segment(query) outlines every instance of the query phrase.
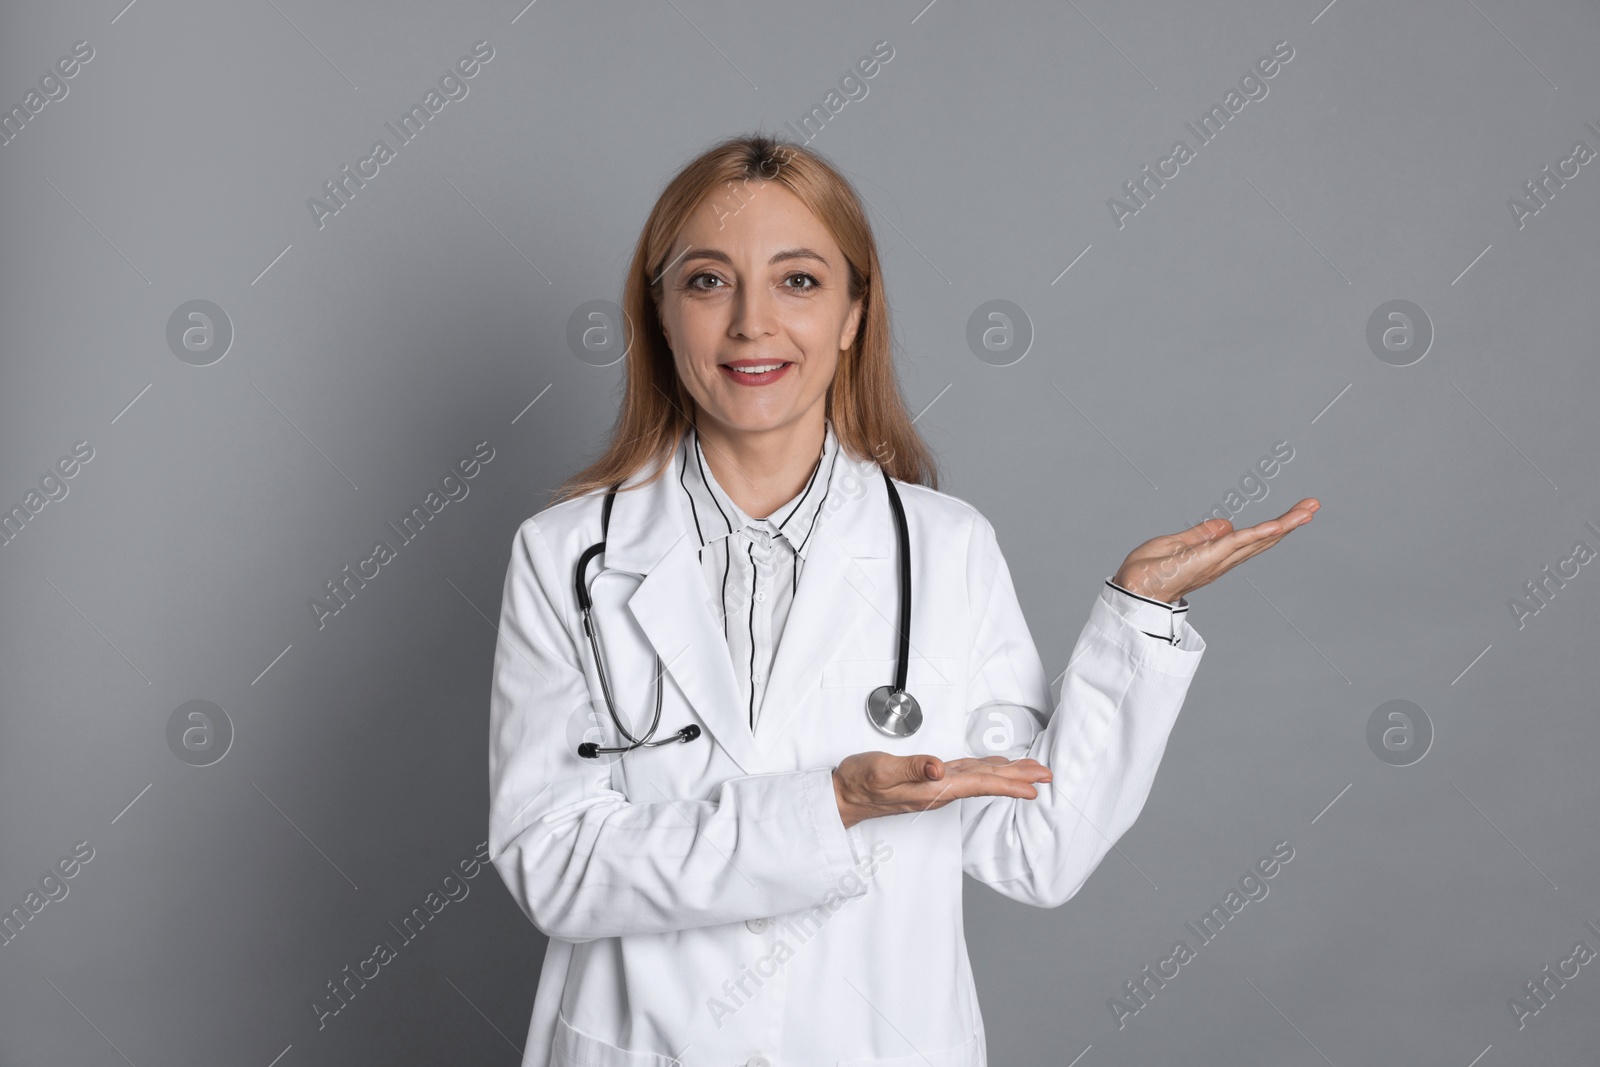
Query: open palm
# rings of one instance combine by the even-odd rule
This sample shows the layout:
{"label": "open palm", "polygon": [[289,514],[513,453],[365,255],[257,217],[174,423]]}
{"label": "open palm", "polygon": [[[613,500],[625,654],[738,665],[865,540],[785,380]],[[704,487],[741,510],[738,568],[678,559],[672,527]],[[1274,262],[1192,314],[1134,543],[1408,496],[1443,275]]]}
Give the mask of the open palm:
{"label": "open palm", "polygon": [[1112,580],[1130,591],[1168,603],[1176,602],[1187,593],[1212,582],[1238,564],[1276,544],[1292,530],[1309,521],[1321,505],[1317,498],[1305,498],[1279,517],[1237,531],[1227,519],[1211,518],[1179,533],[1153,538],[1132,550]]}

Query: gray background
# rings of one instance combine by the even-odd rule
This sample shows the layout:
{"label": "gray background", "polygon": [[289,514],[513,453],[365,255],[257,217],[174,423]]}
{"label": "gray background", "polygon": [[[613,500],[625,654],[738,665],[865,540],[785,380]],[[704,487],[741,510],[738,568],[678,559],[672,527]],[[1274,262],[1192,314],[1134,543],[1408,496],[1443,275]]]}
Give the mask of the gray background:
{"label": "gray background", "polygon": [[[1595,1063],[1600,961],[1586,966],[1519,1032],[1507,1001],[1600,924],[1594,647],[1600,587],[1589,565],[1520,629],[1507,603],[1597,527],[1597,161],[1519,228],[1506,201],[1600,125],[1600,12],[1576,0],[1179,4],[937,4],[536,3],[85,2],[9,4],[0,18],[0,103],[9,109],[80,39],[96,54],[0,154],[0,502],[10,508],[80,439],[95,456],[1,553],[0,909],[17,907],[79,840],[95,855],[0,954],[0,1064],[517,1063],[544,944],[488,868],[320,1032],[309,1004],[486,837],[487,694],[501,584],[515,526],[600,448],[619,394],[620,366],[594,367],[567,345],[568,317],[585,301],[615,299],[644,214],[673,170],[717,138],[756,128],[785,134],[880,39],[895,56],[811,141],[859,185],[881,243],[906,398],[943,463],[943,486],[994,521],[1049,673],[1061,672],[1101,581],[1139,541],[1195,523],[1279,440],[1295,453],[1235,522],[1250,525],[1311,494],[1324,503],[1313,524],[1190,599],[1208,647],[1142,817],[1071,903],[1039,912],[969,885],[968,932],[995,1064]],[[1107,1004],[1280,840],[1296,851],[1270,888],[1120,1030]],[[307,604],[482,439],[496,456],[400,557],[319,631]],[[480,39],[495,57],[320,231],[306,205]],[[1139,174],[1282,39],[1295,57],[1120,230],[1106,201]],[[168,316],[194,298],[216,302],[236,333],[221,361],[192,367],[166,344]],[[1395,767],[1368,748],[1367,719],[1390,699],[1418,704],[1436,734],[1424,760]],[[1436,335],[1421,361],[1393,367],[1367,345],[1367,318],[1393,298],[1420,305]],[[168,747],[167,721],[191,699],[218,704],[235,732],[225,759],[196,768]],[[1022,307],[1034,337],[1024,359],[997,368],[967,346],[968,317],[994,298]]]}

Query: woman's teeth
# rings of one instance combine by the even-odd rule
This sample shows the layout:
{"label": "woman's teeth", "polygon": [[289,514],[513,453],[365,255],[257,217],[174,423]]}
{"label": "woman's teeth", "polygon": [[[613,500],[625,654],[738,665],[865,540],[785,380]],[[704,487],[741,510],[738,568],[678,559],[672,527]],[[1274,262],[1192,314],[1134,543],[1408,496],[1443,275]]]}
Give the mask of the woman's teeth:
{"label": "woman's teeth", "polygon": [[769,372],[785,365],[784,361],[770,364],[755,366],[739,366],[731,367],[731,369],[739,373],[754,375]]}

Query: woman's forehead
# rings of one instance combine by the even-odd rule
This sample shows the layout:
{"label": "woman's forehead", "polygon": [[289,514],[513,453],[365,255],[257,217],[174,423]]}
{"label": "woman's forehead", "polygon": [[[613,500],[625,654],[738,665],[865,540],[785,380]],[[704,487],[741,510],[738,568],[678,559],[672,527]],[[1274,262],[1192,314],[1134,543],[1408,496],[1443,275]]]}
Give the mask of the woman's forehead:
{"label": "woman's forehead", "polygon": [[711,190],[686,221],[679,235],[679,247],[686,243],[695,251],[719,251],[737,258],[753,258],[766,262],[785,250],[808,249],[834,262],[839,249],[826,227],[793,192],[778,182],[762,181],[737,188],[737,197],[729,190]]}

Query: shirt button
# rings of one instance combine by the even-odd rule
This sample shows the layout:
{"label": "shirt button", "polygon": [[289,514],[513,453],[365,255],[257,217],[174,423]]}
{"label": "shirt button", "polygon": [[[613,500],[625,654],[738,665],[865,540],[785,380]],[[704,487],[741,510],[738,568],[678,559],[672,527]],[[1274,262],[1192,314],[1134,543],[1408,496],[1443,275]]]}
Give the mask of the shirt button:
{"label": "shirt button", "polygon": [[759,685],[763,680],[762,672],[758,671],[752,672],[752,683]]}
{"label": "shirt button", "polygon": [[749,1058],[746,1062],[745,1067],[772,1067],[772,1060],[764,1054],[758,1054]]}
{"label": "shirt button", "polygon": [[767,598],[766,590],[759,590],[754,594],[754,599],[758,602],[764,602]]}
{"label": "shirt button", "polygon": [[745,924],[750,931],[758,934],[762,933],[768,928],[770,921],[768,918],[754,918],[746,920]]}

